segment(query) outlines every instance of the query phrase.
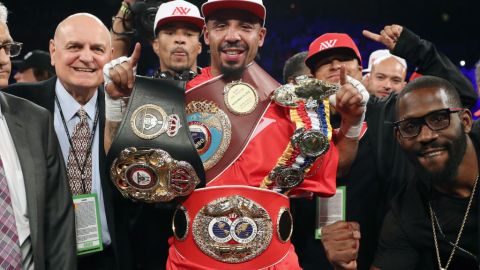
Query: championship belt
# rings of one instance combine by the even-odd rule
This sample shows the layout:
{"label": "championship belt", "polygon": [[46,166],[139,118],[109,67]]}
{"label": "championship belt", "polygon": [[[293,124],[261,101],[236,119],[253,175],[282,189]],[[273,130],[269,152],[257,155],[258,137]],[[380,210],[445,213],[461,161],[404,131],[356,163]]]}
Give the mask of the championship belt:
{"label": "championship belt", "polygon": [[288,254],[293,226],[288,197],[269,190],[245,186],[235,186],[221,186],[196,189],[182,204],[178,206],[173,219],[174,241],[173,246],[179,254],[194,263],[214,269],[260,269],[274,265],[283,259]]}
{"label": "championship belt", "polygon": [[201,158],[205,168],[207,182],[211,181],[226,169],[241,155],[259,122],[266,111],[271,101],[270,95],[280,85],[254,62],[247,66],[240,80],[232,81],[222,76],[216,77],[191,89],[186,93],[187,107],[187,119],[192,135],[195,146]]}
{"label": "championship belt", "polygon": [[315,79],[307,78],[300,78],[295,85],[291,84],[283,85],[275,90],[272,96],[272,100],[281,106],[289,108],[291,121],[295,124],[296,129],[290,141],[276,165],[269,175],[264,178],[260,186],[262,188],[270,188],[277,191],[287,193],[293,188],[300,185],[316,160],[322,157],[323,154],[328,151],[332,135],[332,128],[330,124],[330,111],[329,96],[336,93],[339,89],[338,85],[329,83]]}
{"label": "championship belt", "polygon": [[135,87],[129,102],[127,111],[107,156],[107,164],[110,169],[110,177],[124,197],[147,202],[163,202],[170,201],[177,197],[188,196],[198,185],[205,186],[205,179],[203,165],[194,146],[186,120],[185,109],[185,81],[163,80],[137,76],[135,82]]}

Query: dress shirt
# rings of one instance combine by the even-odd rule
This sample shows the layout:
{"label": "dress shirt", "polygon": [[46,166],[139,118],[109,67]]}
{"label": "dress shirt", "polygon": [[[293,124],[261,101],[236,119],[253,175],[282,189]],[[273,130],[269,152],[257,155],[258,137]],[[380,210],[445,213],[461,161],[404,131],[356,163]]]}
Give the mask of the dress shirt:
{"label": "dress shirt", "polygon": [[[99,136],[100,124],[97,123],[92,150],[92,193],[96,193],[98,197],[100,215],[102,231],[102,240],[105,245],[109,245],[111,241],[105,214],[104,199],[101,184],[99,162]],[[67,125],[70,136],[73,136],[73,132],[74,128],[80,119],[76,114],[78,110],[82,107],[67,91],[58,79],[57,80],[55,90],[56,97],[57,97]],[[61,116],[60,109],[55,101],[54,118],[54,128],[59,141],[65,163],[67,165],[70,145]],[[98,93],[98,90],[93,96],[83,107],[87,114],[90,129],[92,131],[95,117]]]}

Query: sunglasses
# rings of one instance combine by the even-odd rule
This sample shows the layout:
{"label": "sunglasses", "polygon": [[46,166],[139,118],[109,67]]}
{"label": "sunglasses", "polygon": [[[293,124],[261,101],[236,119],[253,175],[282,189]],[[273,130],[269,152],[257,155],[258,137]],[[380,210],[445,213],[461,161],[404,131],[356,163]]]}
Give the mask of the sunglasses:
{"label": "sunglasses", "polygon": [[419,135],[423,126],[426,125],[430,130],[435,131],[441,130],[449,127],[450,123],[450,114],[460,112],[465,110],[462,108],[447,108],[433,111],[421,117],[405,119],[403,120],[394,122],[394,127],[399,131],[400,135],[404,138],[411,138],[415,137]]}

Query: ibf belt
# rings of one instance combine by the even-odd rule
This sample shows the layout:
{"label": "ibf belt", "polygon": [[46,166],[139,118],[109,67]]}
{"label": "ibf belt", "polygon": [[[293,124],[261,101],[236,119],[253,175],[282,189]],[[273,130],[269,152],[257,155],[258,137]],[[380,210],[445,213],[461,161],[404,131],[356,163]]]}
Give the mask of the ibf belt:
{"label": "ibf belt", "polygon": [[213,180],[226,169],[241,155],[259,122],[266,111],[271,100],[270,95],[280,85],[254,62],[246,67],[241,79],[237,81],[232,81],[222,76],[214,78],[192,89],[186,93],[187,107],[187,119],[195,145],[205,166],[207,182]]}
{"label": "ibf belt", "polygon": [[285,257],[290,247],[290,238],[293,226],[288,197],[269,190],[245,186],[220,186],[197,189],[177,208],[173,220],[173,227],[175,239],[173,244],[176,251],[194,263],[206,266],[215,269],[259,269],[274,265]]}
{"label": "ibf belt", "polygon": [[170,80],[162,80],[137,76],[135,82],[135,87],[130,99],[126,115],[113,142],[107,157],[107,164],[110,169],[110,178],[125,197],[146,202],[161,202],[170,201],[176,197],[186,196],[192,192],[197,185],[203,186],[205,182],[203,165],[193,144],[186,120],[185,109],[185,95],[184,90],[185,82]]}

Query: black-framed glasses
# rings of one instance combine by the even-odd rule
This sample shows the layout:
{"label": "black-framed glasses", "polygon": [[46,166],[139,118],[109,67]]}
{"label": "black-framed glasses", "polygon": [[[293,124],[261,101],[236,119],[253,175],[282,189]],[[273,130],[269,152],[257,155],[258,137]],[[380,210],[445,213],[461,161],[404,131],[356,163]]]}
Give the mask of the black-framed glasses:
{"label": "black-framed glasses", "polygon": [[0,50],[3,48],[7,56],[14,57],[19,55],[21,51],[23,43],[17,42],[9,42],[0,45]]}
{"label": "black-framed glasses", "polygon": [[435,131],[441,130],[449,127],[450,123],[450,114],[459,112],[465,110],[462,108],[447,108],[433,111],[421,117],[405,119],[400,121],[394,122],[394,127],[399,130],[400,135],[404,138],[411,138],[415,137],[419,135],[423,125],[426,125],[430,130]]}

